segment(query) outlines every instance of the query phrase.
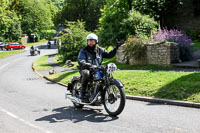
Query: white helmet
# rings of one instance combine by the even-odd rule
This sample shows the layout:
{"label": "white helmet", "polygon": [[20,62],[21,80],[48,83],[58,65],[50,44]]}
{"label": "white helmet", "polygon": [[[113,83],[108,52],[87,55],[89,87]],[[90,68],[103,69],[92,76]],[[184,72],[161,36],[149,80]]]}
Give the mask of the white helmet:
{"label": "white helmet", "polygon": [[95,40],[97,44],[98,42],[98,36],[96,34],[92,33],[91,33],[89,34],[88,34],[86,39],[88,40],[86,41],[91,40]]}

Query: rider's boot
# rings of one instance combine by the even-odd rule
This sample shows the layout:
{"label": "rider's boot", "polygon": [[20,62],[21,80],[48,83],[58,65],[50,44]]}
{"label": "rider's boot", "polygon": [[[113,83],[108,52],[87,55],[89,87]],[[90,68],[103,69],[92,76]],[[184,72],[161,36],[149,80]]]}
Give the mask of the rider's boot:
{"label": "rider's boot", "polygon": [[86,103],[87,101],[88,103],[87,98],[85,95],[86,86],[82,85],[81,96],[80,95],[81,102]]}

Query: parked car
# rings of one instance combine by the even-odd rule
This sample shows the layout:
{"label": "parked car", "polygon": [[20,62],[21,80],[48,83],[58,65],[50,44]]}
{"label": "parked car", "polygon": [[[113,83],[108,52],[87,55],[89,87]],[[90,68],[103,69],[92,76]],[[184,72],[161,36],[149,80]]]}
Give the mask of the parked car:
{"label": "parked car", "polygon": [[11,42],[13,43],[7,43],[9,44],[4,46],[6,47],[3,47],[7,50],[21,49],[25,49],[26,47],[26,46],[16,42]]}
{"label": "parked car", "polygon": [[0,42],[0,50],[4,50],[4,48],[6,44],[4,42]]}

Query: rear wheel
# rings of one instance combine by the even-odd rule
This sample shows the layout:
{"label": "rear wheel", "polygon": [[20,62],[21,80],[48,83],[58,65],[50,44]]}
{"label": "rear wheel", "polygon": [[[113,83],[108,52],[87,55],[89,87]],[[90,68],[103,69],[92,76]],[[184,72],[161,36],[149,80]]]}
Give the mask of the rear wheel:
{"label": "rear wheel", "polygon": [[104,107],[107,113],[112,116],[116,116],[120,114],[123,110],[125,106],[125,103],[126,99],[124,89],[122,87],[115,85],[117,84],[113,84],[109,86],[110,87],[106,89],[104,96]]}
{"label": "rear wheel", "polygon": [[[81,90],[81,82],[77,80],[78,81],[76,81],[73,83],[72,96],[75,97],[79,98]],[[73,102],[74,106],[77,108],[82,108],[84,105],[76,103],[77,102]]]}

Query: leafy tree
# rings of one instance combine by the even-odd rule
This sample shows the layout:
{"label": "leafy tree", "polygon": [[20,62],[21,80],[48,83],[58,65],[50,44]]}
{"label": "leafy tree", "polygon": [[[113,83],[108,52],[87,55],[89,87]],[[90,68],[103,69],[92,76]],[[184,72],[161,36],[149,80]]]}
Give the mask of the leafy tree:
{"label": "leafy tree", "polygon": [[0,41],[6,41],[4,42],[14,41],[18,41],[21,33],[21,24],[18,17],[14,11],[12,10],[10,10],[10,3],[9,5],[10,1],[8,0],[0,0],[0,19],[1,17],[0,22]]}
{"label": "leafy tree", "polygon": [[152,17],[157,20],[161,20],[161,18],[163,14],[167,13],[168,10],[173,10],[179,7],[183,2],[183,0],[133,0],[133,5],[137,11],[138,11],[143,14],[147,14],[151,16],[149,17]]}
{"label": "leafy tree", "polygon": [[77,57],[80,50],[82,48],[86,45],[86,37],[88,33],[85,29],[84,23],[79,21],[77,22],[71,22],[67,21],[65,25],[67,27],[64,32],[62,36],[60,37],[62,41],[62,44],[60,48],[59,46],[59,54],[64,58],[62,58],[64,62],[67,60],[77,60]]}
{"label": "leafy tree", "polygon": [[84,21],[86,26],[85,26],[87,30],[93,31],[93,30],[97,28],[99,18],[101,15],[100,8],[101,10],[102,6],[104,0],[71,0],[67,0],[61,12],[58,13],[56,18],[54,20],[55,25],[64,24],[65,20],[70,21],[75,21],[79,20]]}
{"label": "leafy tree", "polygon": [[98,36],[99,34],[99,43],[100,41],[101,45],[105,45],[108,46],[114,44],[116,41],[116,39],[125,39],[125,37],[123,33],[122,35],[121,28],[121,21],[122,23],[123,19],[128,18],[129,10],[129,4],[127,0],[107,0],[103,10],[102,15],[100,18],[99,23]]}
{"label": "leafy tree", "polygon": [[50,11],[46,6],[44,2],[40,0],[17,0],[18,1],[15,5],[14,8],[18,15],[20,19],[21,23],[21,27],[23,31],[23,33],[29,34],[34,33],[39,37],[42,30],[49,29],[53,24],[51,19],[51,15]]}

